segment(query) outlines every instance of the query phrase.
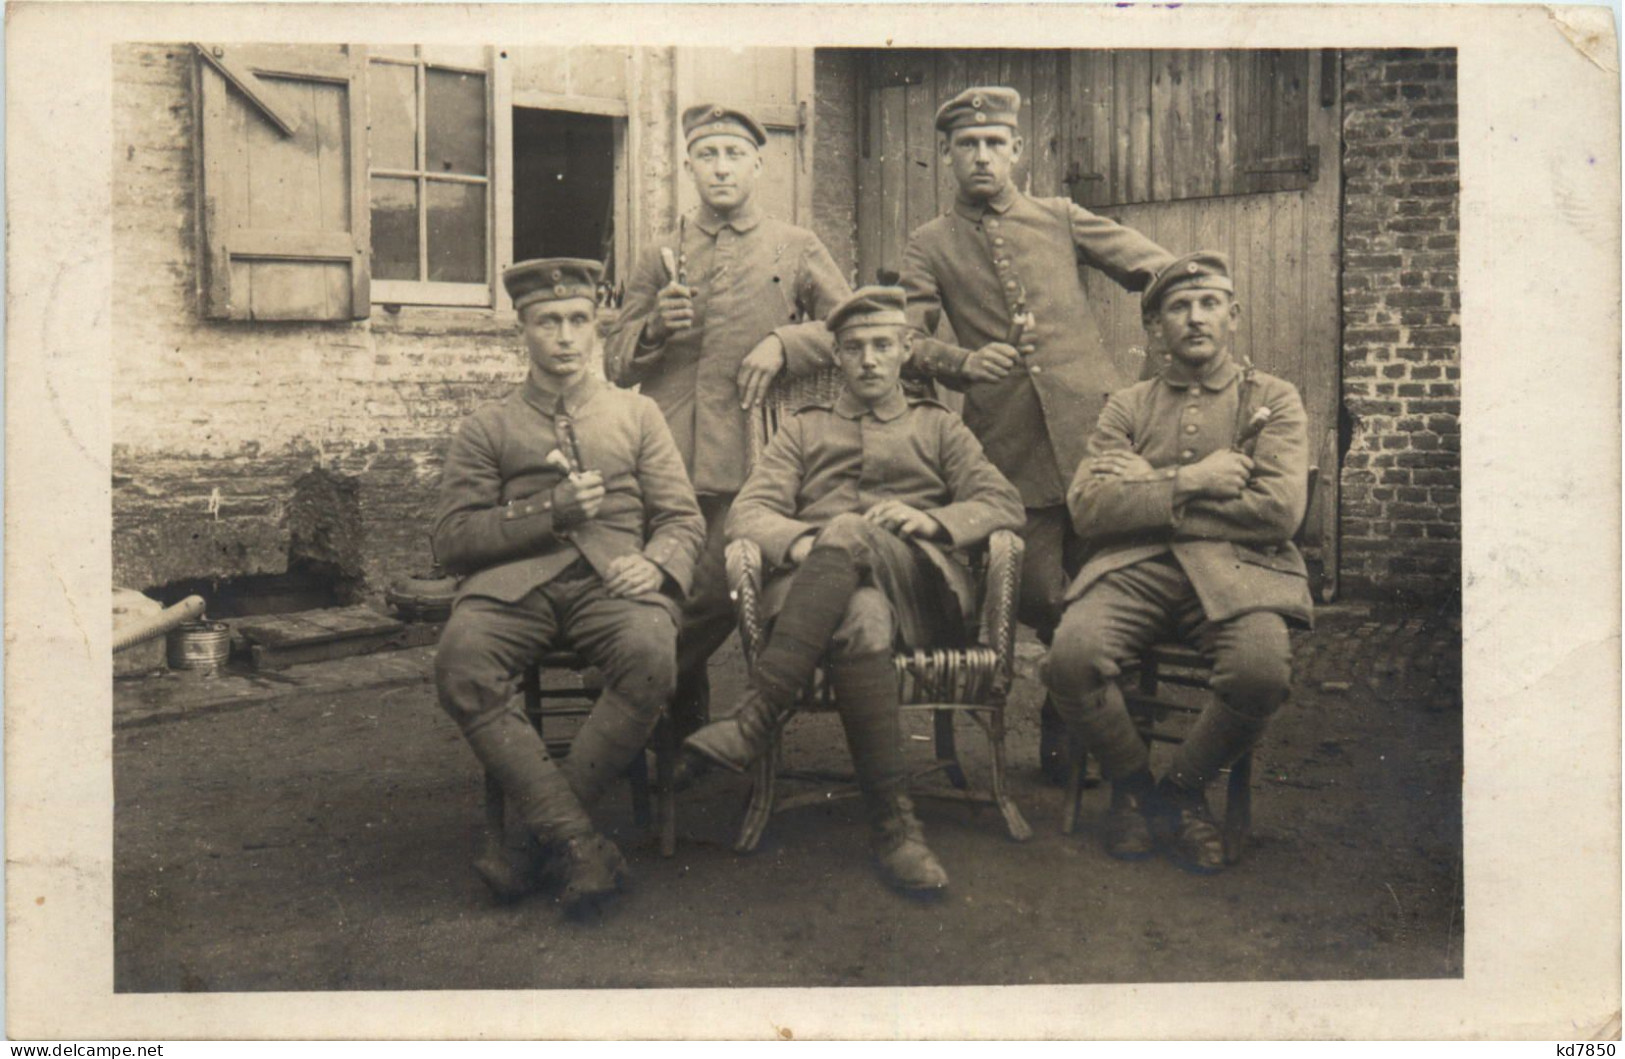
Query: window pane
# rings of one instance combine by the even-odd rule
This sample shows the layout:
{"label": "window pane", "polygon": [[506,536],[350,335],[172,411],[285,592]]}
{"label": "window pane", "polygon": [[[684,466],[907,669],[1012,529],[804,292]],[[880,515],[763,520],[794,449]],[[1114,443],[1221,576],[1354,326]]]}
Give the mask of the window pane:
{"label": "window pane", "polygon": [[406,179],[374,178],[371,182],[371,231],[373,251],[373,277],[377,279],[418,280],[418,220],[417,181]]}
{"label": "window pane", "polygon": [[478,75],[431,69],[427,71],[427,144],[426,169],[428,173],[449,172],[467,174],[484,174],[486,170],[486,132],[485,77]]}
{"label": "window pane", "polygon": [[415,67],[375,62],[369,64],[369,89],[371,166],[375,168],[413,170],[417,169],[415,140],[417,125]]}
{"label": "window pane", "polygon": [[486,279],[485,185],[431,181],[427,184],[429,281],[485,283]]}

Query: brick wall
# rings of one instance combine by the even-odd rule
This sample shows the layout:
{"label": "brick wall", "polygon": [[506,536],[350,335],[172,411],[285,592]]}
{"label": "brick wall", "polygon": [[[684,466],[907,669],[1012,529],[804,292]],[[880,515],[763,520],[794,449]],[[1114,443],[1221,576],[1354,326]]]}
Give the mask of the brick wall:
{"label": "brick wall", "polygon": [[1344,53],[1343,380],[1346,453],[1341,485],[1341,576],[1349,593],[1438,598],[1460,590],[1460,401],[1459,187],[1455,49],[1350,50]]}
{"label": "brick wall", "polygon": [[196,294],[194,139],[189,50],[182,46],[132,45],[114,49],[114,335],[113,549],[115,581],[142,589],[185,578],[284,573],[290,545],[288,512],[296,493],[294,483],[316,466],[357,479],[363,539],[360,552],[366,591],[378,594],[393,577],[428,565],[426,537],[443,448],[455,424],[473,408],[503,392],[524,374],[521,348],[511,322],[490,313],[403,309],[351,324],[270,324],[209,321],[199,318]]}

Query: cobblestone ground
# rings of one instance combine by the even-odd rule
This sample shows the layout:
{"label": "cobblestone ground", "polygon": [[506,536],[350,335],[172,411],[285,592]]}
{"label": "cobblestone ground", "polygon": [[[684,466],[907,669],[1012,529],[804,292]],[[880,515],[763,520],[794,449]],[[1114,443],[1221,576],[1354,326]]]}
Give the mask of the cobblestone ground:
{"label": "cobblestone ground", "polygon": [[[1096,835],[1107,793],[1086,792],[1077,836],[1059,834],[1061,794],[1037,777],[1037,644],[1022,645],[1022,673],[1009,708],[1013,790],[1036,835],[1013,843],[993,811],[923,801],[927,832],[954,880],[946,898],[923,904],[886,891],[868,862],[859,807],[845,800],[778,816],[755,855],[732,853],[745,785],[740,777],[709,776],[679,801],[679,855],[661,859],[651,838],[633,825],[624,792],[611,792],[598,817],[630,855],[636,884],[599,922],[568,922],[544,895],[511,906],[494,905],[468,867],[480,831],[480,773],[427,686],[427,650],[299,668],[273,678],[226,677],[212,685],[167,678],[120,682],[115,692],[115,988],[158,991],[655,986],[785,986],[1453,977],[1462,969],[1460,621],[1454,613],[1351,603],[1321,609],[1315,631],[1295,636],[1295,692],[1260,746],[1253,843],[1244,862],[1215,878],[1190,877],[1162,859],[1126,865],[1103,856]],[[786,746],[794,763],[840,768],[846,757],[833,716],[797,719]],[[743,678],[736,651],[713,662],[717,703],[729,703]],[[968,728],[961,739],[973,777],[986,769],[986,753]]]}

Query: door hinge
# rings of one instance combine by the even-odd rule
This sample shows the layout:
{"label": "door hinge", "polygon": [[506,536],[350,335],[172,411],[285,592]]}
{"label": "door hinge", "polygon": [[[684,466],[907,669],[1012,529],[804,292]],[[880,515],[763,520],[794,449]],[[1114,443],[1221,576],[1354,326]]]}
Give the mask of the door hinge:
{"label": "door hinge", "polygon": [[1310,145],[1303,156],[1272,159],[1267,159],[1255,165],[1245,167],[1243,171],[1248,174],[1304,174],[1309,182],[1313,183],[1318,180],[1320,169],[1320,150],[1318,145]]}

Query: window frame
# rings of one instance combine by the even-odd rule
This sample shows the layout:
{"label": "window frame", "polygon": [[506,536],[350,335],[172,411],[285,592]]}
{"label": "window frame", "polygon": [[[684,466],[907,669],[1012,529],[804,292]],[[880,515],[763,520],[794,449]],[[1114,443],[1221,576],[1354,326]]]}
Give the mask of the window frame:
{"label": "window frame", "polygon": [[[631,271],[633,247],[631,230],[634,170],[628,163],[634,132],[628,100],[575,94],[563,94],[532,90],[513,90],[509,89],[504,114],[507,129],[505,158],[507,162],[509,190],[502,197],[501,209],[506,215],[507,229],[502,245],[505,257],[513,254],[512,215],[514,189],[512,185],[512,117],[516,108],[580,114],[611,118],[613,159],[612,181],[615,269],[606,279],[613,284],[623,283]],[[497,291],[498,309],[511,309],[511,301],[503,288]]]}
{"label": "window frame", "polygon": [[[502,210],[503,186],[511,188],[511,107],[505,112],[499,108],[506,91],[507,64],[496,62],[496,47],[484,46],[484,68],[431,58],[422,44],[417,44],[411,59],[376,53],[368,54],[366,73],[370,79],[373,64],[403,66],[415,69],[417,125],[413,135],[419,165],[415,170],[379,169],[372,166],[369,112],[366,202],[371,213],[373,178],[415,179],[418,190],[419,263],[422,274],[427,274],[427,185],[430,181],[476,184],[485,188],[485,282],[475,283],[371,278],[371,304],[430,306],[461,308],[499,308],[501,254],[498,247],[511,240],[511,210]],[[485,79],[486,172],[484,176],[429,174],[423,165],[427,142],[427,78],[429,69],[479,75]],[[503,234],[505,212],[509,231]]]}

